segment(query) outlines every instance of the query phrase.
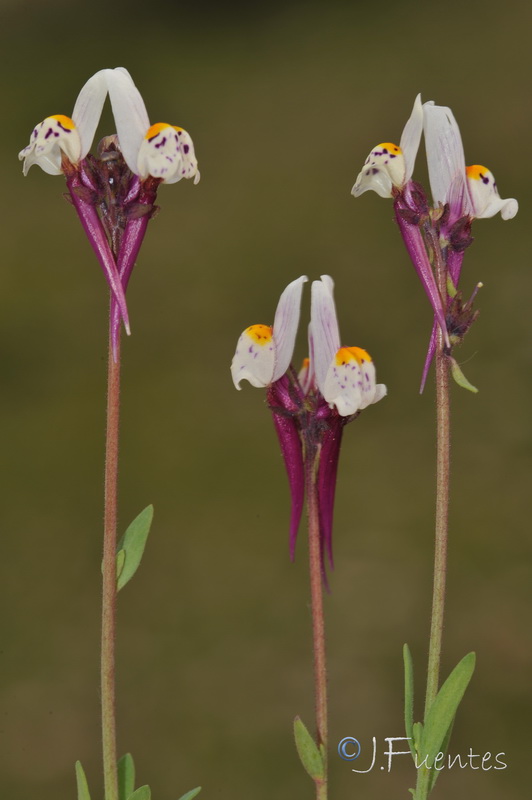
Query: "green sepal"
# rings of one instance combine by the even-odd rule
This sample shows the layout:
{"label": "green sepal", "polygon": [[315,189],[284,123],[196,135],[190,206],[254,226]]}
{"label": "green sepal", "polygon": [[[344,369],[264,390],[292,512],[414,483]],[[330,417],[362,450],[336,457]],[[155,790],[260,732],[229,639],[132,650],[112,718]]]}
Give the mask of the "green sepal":
{"label": "green sepal", "polygon": [[463,373],[455,359],[449,356],[449,360],[451,365],[451,374],[456,383],[461,387],[473,393],[478,393],[478,389],[470,383]]}
{"label": "green sepal", "polygon": [[413,757],[415,757],[415,750],[413,728],[414,683],[413,663],[411,653],[407,643],[405,643],[403,649],[405,688],[405,726],[406,736],[409,737],[409,746]]}
{"label": "green sepal", "polygon": [[134,519],[117,545],[117,561],[121,551],[125,551],[124,560],[122,568],[118,575],[118,562],[117,565],[117,590],[119,591],[126,585],[136,572],[140,564],[146,543],[153,517],[154,510],[152,505],[149,505]]}
{"label": "green sepal", "polygon": [[134,791],[135,775],[135,768],[133,758],[130,753],[126,753],[119,760],[117,764],[118,786],[119,800],[128,800]]}
{"label": "green sepal", "polygon": [[315,781],[323,781],[325,777],[324,761],[318,747],[300,718],[296,717],[294,721],[294,732],[296,747],[302,764],[309,775]]}
{"label": "green sepal", "polygon": [[196,788],[189,791],[180,797],[179,800],[191,800],[197,796],[201,790],[201,785],[200,787],[196,787]]}
{"label": "green sepal", "polygon": [[135,790],[129,797],[128,800],[151,800],[151,790],[148,785],[144,785]]}
{"label": "green sepal", "polygon": [[442,745],[447,738],[456,713],[473,673],[475,665],[475,653],[471,652],[464,657],[453,670],[440,689],[426,716],[420,754],[423,760],[427,757],[426,766],[432,768],[435,758],[442,749]]}
{"label": "green sepal", "polygon": [[90,795],[87,780],[81,763],[78,759],[75,764],[76,779],[77,787],[77,796],[78,800],[90,800]]}
{"label": "green sepal", "polygon": [[448,273],[446,282],[447,286],[447,292],[448,296],[452,299],[456,296],[457,292],[457,290],[449,274]]}

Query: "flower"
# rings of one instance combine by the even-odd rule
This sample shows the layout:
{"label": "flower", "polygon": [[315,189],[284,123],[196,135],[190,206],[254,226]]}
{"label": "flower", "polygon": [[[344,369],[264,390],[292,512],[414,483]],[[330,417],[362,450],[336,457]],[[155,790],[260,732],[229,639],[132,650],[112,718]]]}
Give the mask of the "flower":
{"label": "flower", "polygon": [[500,198],[493,174],[485,167],[478,165],[466,167],[463,147],[459,128],[450,108],[435,105],[432,100],[423,104],[423,123],[430,183],[434,206],[448,204],[452,218],[456,219],[466,215],[472,218],[489,218],[500,212],[504,220],[511,219],[518,213],[518,203],[514,198],[504,199]]}
{"label": "flower", "polygon": [[198,183],[200,178],[191,137],[183,128],[164,123],[150,124],[144,102],[129,73],[123,67],[108,71],[107,77],[109,93],[121,151],[130,170],[144,180],[149,176],[160,179],[167,183],[174,183],[184,178],[194,178],[194,184]]}
{"label": "flower", "polygon": [[394,199],[394,209],[397,223],[409,255],[443,333],[446,346],[450,346],[448,337],[443,303],[435,278],[419,225],[420,218],[427,211],[424,196],[420,187],[411,180],[423,128],[423,109],[420,93],[415,100],[412,112],[405,126],[401,137],[400,146],[390,143],[381,144],[372,150],[356,180],[351,193],[357,198],[367,190],[376,191],[381,197]]}
{"label": "flower", "polygon": [[126,300],[119,274],[108,240],[94,203],[86,198],[94,187],[88,184],[83,164],[91,146],[107,93],[107,70],[101,70],[88,80],[78,95],[71,118],[61,115],[50,116],[36,126],[30,138],[30,144],[19,153],[19,160],[23,160],[23,173],[25,177],[33,164],[40,166],[46,173],[54,175],[65,174],[72,204],[77,212],[85,232],[101,266],[120,315],[123,319],[126,331],[130,332]]}
{"label": "flower", "polygon": [[301,276],[284,290],[279,301],[273,326],[254,325],[246,329],[239,338],[230,370],[237,390],[242,380],[248,380],[254,387],[267,388],[267,398],[280,444],[289,480],[292,504],[290,526],[290,556],[294,557],[296,539],[304,502],[305,482],[311,481],[317,492],[319,515],[322,573],[325,580],[324,553],[326,549],[332,567],[332,523],[337,471],[343,427],[369,405],[377,402],[386,395],[386,386],[376,383],[375,368],[369,354],[360,347],[341,347],[333,293],[333,280],[327,275],[312,283],[311,318],[309,329],[309,356],[297,376],[291,364],[299,319],[302,290],[307,277]]}
{"label": "flower", "polygon": [[[470,234],[473,219],[490,218],[499,212],[504,220],[512,219],[518,212],[518,201],[512,198],[502,199],[499,194],[494,176],[489,169],[479,165],[466,166],[462,140],[458,125],[450,108],[436,105],[430,100],[423,105],[424,133],[430,184],[434,208],[441,207],[447,209],[439,222],[439,239],[442,245],[446,269],[451,282],[451,294],[446,297],[446,312],[449,330],[459,342],[476,316],[470,311],[473,298],[463,306],[459,297],[455,299],[466,249],[473,241]],[[422,375],[421,388],[422,392],[437,347],[435,322],[433,327]],[[469,319],[463,322],[463,311],[469,312]]]}
{"label": "flower", "polygon": [[71,118],[61,114],[48,117],[34,128],[28,145],[19,154],[19,160],[23,160],[23,175],[27,174],[32,165],[36,164],[49,174],[58,175],[63,173],[62,160],[64,154],[71,164],[77,165],[89,152],[100,117],[107,92],[106,70],[101,70],[89,79],[81,90],[74,107]]}
{"label": "flower", "polygon": [[399,145],[391,143],[383,143],[375,147],[370,153],[352,189],[352,194],[357,197],[369,190],[373,190],[382,197],[390,199],[393,195],[393,189],[402,190],[411,179],[423,129],[423,114],[421,96],[417,95],[411,115],[404,128]]}
{"label": "flower", "polygon": [[[89,79],[78,96],[71,118],[61,115],[48,117],[34,129],[28,146],[19,154],[25,176],[34,163],[50,174],[64,174],[72,203],[102,268],[111,291],[111,328],[112,346],[116,357],[121,317],[130,333],[125,292],[150,219],[154,211],[158,186],[161,182],[174,183],[184,177],[200,180],[191,137],[183,129],[160,123],[150,126],[144,103],[128,72],[120,67],[101,70]],[[89,153],[108,91],[115,118],[118,135],[106,137],[100,142],[98,158]]]}

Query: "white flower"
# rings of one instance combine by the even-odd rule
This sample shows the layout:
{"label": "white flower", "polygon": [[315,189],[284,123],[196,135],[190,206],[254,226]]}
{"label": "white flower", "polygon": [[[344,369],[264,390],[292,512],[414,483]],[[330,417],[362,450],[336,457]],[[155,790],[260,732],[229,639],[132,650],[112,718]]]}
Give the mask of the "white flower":
{"label": "white flower", "polygon": [[235,388],[240,389],[241,380],[248,380],[255,388],[263,388],[278,380],[286,373],[292,358],[299,321],[301,300],[303,285],[309,278],[302,276],[286,287],[279,300],[273,326],[259,324],[248,327],[240,336],[231,366],[231,372]]}
{"label": "white flower", "polygon": [[30,144],[19,153],[19,159],[24,160],[23,172],[26,176],[32,164],[38,164],[47,174],[58,175],[62,173],[62,154],[64,154],[72,164],[76,164],[86,156],[91,146],[100,117],[107,92],[106,74],[109,70],[101,70],[89,79],[80,92],[73,110],[71,118],[64,115],[52,115],[36,126],[30,138]]}
{"label": "white flower", "polygon": [[387,392],[386,385],[376,383],[376,371],[370,355],[360,347],[341,347],[337,317],[333,296],[334,283],[330,276],[324,275],[321,280],[312,282],[311,317],[311,333],[315,379],[317,387],[330,407],[336,406],[338,413],[342,416],[350,416],[383,398]]}
{"label": "white flower", "polygon": [[150,124],[144,102],[129,73],[123,67],[107,71],[108,88],[122,154],[130,170],[144,180],[149,176],[160,178],[167,183],[174,183],[184,178],[194,178],[194,183],[198,183],[200,176],[191,137],[184,129],[165,123]]}
{"label": "white flower", "polygon": [[500,198],[493,174],[484,166],[474,165],[466,168],[464,152],[459,128],[452,112],[449,108],[435,105],[433,101],[423,104],[424,132],[430,183],[434,206],[448,203],[454,216],[468,215],[477,218],[489,218],[500,212],[503,219],[512,219],[518,211],[518,203],[514,198],[504,199]]}
{"label": "white flower", "polygon": [[402,189],[412,177],[417,153],[423,128],[423,112],[420,94],[415,101],[411,115],[404,128],[399,146],[389,142],[380,144],[371,151],[362,170],[357,177],[351,193],[356,197],[369,190],[373,190],[382,197],[387,198],[392,197],[392,188]]}

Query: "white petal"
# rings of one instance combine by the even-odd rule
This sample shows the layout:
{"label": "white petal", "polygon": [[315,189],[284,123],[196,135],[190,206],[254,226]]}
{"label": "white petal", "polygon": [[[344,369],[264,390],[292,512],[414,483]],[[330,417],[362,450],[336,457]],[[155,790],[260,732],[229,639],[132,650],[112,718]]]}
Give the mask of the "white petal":
{"label": "white petal", "polygon": [[276,359],[273,377],[274,381],[279,379],[287,370],[292,359],[300,314],[301,296],[304,283],[309,279],[305,276],[301,276],[286,287],[281,296],[276,311],[273,327],[276,351]]}
{"label": "white petal", "polygon": [[463,213],[467,215],[471,211],[465,190],[465,160],[460,131],[450,108],[435,105],[431,100],[423,105],[425,142],[430,183],[433,200],[435,205],[449,203],[463,203]]}
{"label": "white petal", "polygon": [[240,389],[241,380],[248,380],[255,388],[265,388],[272,382],[275,362],[275,344],[271,327],[264,325],[255,325],[246,329],[241,335],[238,341],[236,351],[231,364],[231,374],[236,388]]}
{"label": "white petal", "polygon": [[330,364],[322,392],[324,398],[331,406],[335,405],[340,416],[350,416],[383,398],[386,393],[386,387],[382,385],[376,385],[375,367],[368,353],[359,347],[343,347],[338,350]]}
{"label": "white petal", "polygon": [[74,164],[80,160],[81,145],[80,138],[75,125],[71,119],[63,115],[55,115],[47,118],[36,126],[31,136],[30,144],[19,153],[19,160],[24,159],[23,170],[25,176],[32,165],[36,164],[49,174],[57,175],[62,173],[61,162],[61,153],[64,152],[70,161]]}
{"label": "white petal", "polygon": [[109,93],[118,136],[122,153],[127,164],[131,171],[138,175],[138,156],[141,145],[150,126],[148,115],[142,98],[129,73],[124,68],[117,68],[106,72]]}
{"label": "white petal", "polygon": [[401,137],[400,146],[403,153],[405,169],[404,179],[404,183],[408,182],[411,178],[414,170],[415,162],[423,130],[423,108],[420,94],[418,94],[414,103],[413,109],[410,117],[406,124]]}
{"label": "white petal", "polygon": [[321,281],[312,282],[311,309],[312,340],[314,359],[314,371],[317,385],[323,395],[323,388],[329,367],[336,353],[340,347],[340,338],[337,318],[333,295],[333,282],[331,276],[322,276]]}
{"label": "white petal", "polygon": [[143,178],[150,176],[163,179],[167,183],[174,183],[182,179],[195,177],[195,184],[199,179],[199,173],[192,140],[189,134],[181,128],[162,123],[157,123],[149,128],[140,146],[137,162],[138,174]]}
{"label": "white petal", "polygon": [[80,157],[84,158],[90,150],[101,115],[107,92],[107,74],[112,70],[101,70],[91,77],[82,88],[76,101],[72,115],[81,140],[81,152]]}
{"label": "white petal", "polygon": [[466,168],[467,186],[472,209],[472,216],[479,218],[489,218],[500,212],[503,220],[512,219],[518,212],[518,203],[514,198],[504,199],[500,198],[494,176],[490,170],[480,165],[474,165]]}
{"label": "white petal", "polygon": [[351,193],[356,197],[369,190],[373,190],[380,196],[386,198],[392,197],[392,186],[402,188],[405,182],[405,161],[400,148],[392,143],[383,143],[372,149],[363,168],[357,177]]}

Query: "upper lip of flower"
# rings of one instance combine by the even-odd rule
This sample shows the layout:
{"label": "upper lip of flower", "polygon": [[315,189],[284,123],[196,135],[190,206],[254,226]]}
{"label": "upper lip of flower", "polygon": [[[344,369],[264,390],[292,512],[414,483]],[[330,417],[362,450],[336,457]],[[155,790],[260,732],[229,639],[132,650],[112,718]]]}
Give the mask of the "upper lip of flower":
{"label": "upper lip of flower", "polygon": [[185,178],[194,177],[195,184],[200,180],[192,140],[188,133],[181,128],[165,123],[157,123],[151,126],[143,99],[128,72],[123,67],[107,71],[106,78],[120,145],[125,161],[132,172],[144,179],[150,176],[162,179],[165,183],[173,183]]}

